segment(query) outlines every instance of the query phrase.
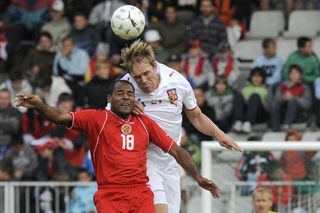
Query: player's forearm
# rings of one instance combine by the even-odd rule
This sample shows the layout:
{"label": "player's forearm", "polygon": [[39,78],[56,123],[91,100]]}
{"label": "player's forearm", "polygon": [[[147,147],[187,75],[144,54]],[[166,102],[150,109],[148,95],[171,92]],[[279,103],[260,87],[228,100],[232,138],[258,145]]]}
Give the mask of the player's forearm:
{"label": "player's forearm", "polygon": [[36,106],[36,110],[46,118],[51,121],[57,124],[59,124],[67,126],[71,126],[72,118],[68,113],[65,113],[61,111],[57,108],[49,106],[43,103],[41,103]]}
{"label": "player's forearm", "polygon": [[197,181],[201,176],[196,165],[195,164],[188,152],[179,146],[176,146],[169,151],[169,152],[176,160],[188,174],[192,177]]}
{"label": "player's forearm", "polygon": [[202,113],[194,117],[189,119],[192,124],[197,130],[206,135],[210,136],[219,140],[219,139],[223,133],[223,131],[218,128],[215,123],[211,121],[207,116]]}

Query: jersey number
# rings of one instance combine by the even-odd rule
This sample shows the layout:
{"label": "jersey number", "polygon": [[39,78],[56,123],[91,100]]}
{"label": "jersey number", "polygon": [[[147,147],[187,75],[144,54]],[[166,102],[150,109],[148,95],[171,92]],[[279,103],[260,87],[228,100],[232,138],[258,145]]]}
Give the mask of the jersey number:
{"label": "jersey number", "polygon": [[121,134],[122,140],[122,149],[127,150],[133,150],[134,148],[134,135],[128,134],[130,135],[127,135]]}

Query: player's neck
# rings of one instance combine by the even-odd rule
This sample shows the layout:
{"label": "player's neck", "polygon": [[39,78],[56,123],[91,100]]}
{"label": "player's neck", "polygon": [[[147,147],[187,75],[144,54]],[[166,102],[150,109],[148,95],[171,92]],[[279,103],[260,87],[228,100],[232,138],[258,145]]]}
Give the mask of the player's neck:
{"label": "player's neck", "polygon": [[130,116],[131,114],[132,113],[128,114],[117,112],[112,111],[115,115],[122,119],[128,119]]}

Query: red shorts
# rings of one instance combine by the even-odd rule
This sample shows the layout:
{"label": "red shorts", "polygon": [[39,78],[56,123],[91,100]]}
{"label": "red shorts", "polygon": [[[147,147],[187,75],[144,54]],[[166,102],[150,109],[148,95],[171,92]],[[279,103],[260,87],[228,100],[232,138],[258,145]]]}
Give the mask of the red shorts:
{"label": "red shorts", "polygon": [[155,213],[154,200],[153,202],[154,197],[151,190],[148,186],[144,185],[128,185],[126,186],[120,186],[100,188],[94,195],[94,202],[98,213]]}

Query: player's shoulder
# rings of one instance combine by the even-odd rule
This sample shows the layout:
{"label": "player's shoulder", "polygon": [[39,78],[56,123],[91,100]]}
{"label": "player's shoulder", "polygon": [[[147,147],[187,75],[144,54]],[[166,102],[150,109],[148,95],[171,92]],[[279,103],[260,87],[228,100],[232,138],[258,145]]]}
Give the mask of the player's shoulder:
{"label": "player's shoulder", "polygon": [[188,82],[186,78],[180,73],[174,69],[171,68],[163,64],[159,63],[158,63],[162,78],[163,78],[169,82],[177,84],[184,84]]}

